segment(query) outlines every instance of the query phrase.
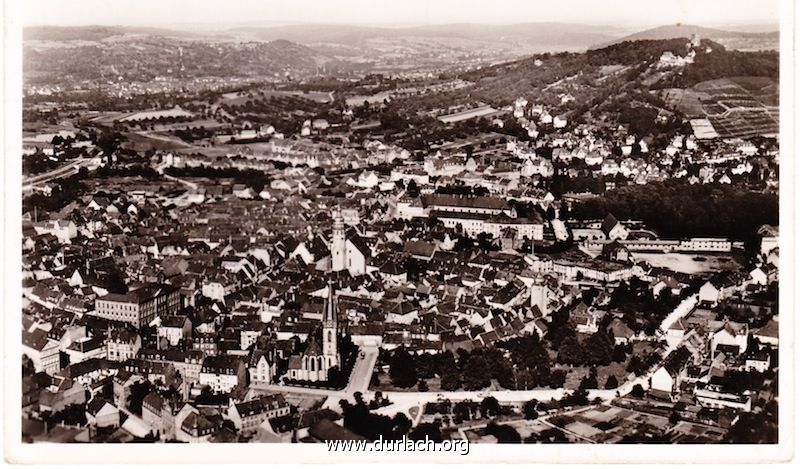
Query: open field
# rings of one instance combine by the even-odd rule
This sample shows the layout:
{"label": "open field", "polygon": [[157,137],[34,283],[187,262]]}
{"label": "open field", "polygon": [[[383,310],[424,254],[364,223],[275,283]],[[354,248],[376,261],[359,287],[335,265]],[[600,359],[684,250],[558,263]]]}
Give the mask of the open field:
{"label": "open field", "polygon": [[723,138],[742,137],[776,134],[778,130],[778,122],[770,113],[768,107],[776,105],[778,93],[777,86],[772,80],[756,77],[736,77],[738,78],[714,80],[700,83],[695,85],[694,89],[702,92],[707,96],[702,99],[704,110],[718,134]]}
{"label": "open field", "polygon": [[652,266],[666,268],[677,272],[689,274],[702,274],[716,272],[723,270],[734,270],[739,268],[740,264],[736,261],[734,253],[726,253],[722,255],[702,253],[685,254],[679,253],[635,253],[634,257],[639,260],[644,260],[651,264]]}
{"label": "open field", "polygon": [[619,442],[624,436],[636,435],[643,438],[646,433],[659,433],[671,427],[668,418],[639,412],[614,406],[600,405],[591,407],[569,415],[560,415],[546,419],[552,424],[584,440],[588,440],[597,443],[612,443]]}
{"label": "open field", "polygon": [[193,114],[177,107],[169,110],[163,110],[145,111],[133,113],[119,119],[122,122],[142,121],[143,120],[169,118],[192,118]]}
{"label": "open field", "polygon": [[777,117],[772,110],[779,102],[777,82],[765,77],[734,77],[702,82],[689,89],[672,88],[663,90],[659,93],[669,107],[679,110],[690,118],[708,118],[716,132],[723,138],[748,137],[776,134],[778,130]]}
{"label": "open field", "polygon": [[222,95],[221,103],[229,105],[242,105],[255,99],[291,97],[301,98],[320,103],[327,103],[332,101],[332,93],[328,92],[316,92],[312,91],[308,92],[301,91],[281,90],[263,89],[265,90],[253,90],[245,92],[235,92],[227,93]]}

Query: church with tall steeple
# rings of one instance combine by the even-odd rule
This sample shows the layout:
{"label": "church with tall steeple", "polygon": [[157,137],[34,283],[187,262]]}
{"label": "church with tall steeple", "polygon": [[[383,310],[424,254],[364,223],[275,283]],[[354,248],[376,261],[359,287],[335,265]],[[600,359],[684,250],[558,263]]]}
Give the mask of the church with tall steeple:
{"label": "church with tall steeple", "polygon": [[316,381],[327,381],[330,368],[341,366],[338,340],[339,336],[338,319],[336,298],[333,285],[329,281],[328,288],[328,297],[325,302],[322,326],[322,345],[318,344],[315,333],[311,335],[305,352],[301,355],[294,355],[289,358],[288,377],[293,380]]}

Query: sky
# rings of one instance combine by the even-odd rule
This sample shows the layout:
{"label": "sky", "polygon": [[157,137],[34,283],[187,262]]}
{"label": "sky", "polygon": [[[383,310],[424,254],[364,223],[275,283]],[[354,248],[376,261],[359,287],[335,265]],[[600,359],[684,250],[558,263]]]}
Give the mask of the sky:
{"label": "sky", "polygon": [[194,24],[203,23],[219,25],[259,22],[292,23],[325,23],[394,26],[426,24],[461,23],[505,24],[531,22],[558,22],[628,26],[649,26],[678,23],[710,26],[732,24],[778,23],[781,0],[400,0],[24,0],[22,8],[24,25],[141,25]]}

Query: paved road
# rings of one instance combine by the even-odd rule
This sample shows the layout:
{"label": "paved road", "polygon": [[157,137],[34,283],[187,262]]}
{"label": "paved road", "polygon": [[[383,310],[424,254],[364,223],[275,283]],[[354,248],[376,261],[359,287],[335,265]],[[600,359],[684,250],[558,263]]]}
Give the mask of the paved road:
{"label": "paved road", "polygon": [[699,300],[699,294],[693,294],[681,302],[662,322],[660,326],[660,331],[666,332],[673,323],[677,320],[684,317],[693,311]]}
{"label": "paved road", "polygon": [[250,386],[256,390],[260,391],[275,392],[301,394],[320,396],[344,396],[344,391],[338,390],[331,390],[293,386],[275,384],[263,385],[258,385],[254,384]]}
{"label": "paved road", "polygon": [[167,175],[164,171],[167,165],[163,163],[161,163],[154,168],[160,175],[166,179],[181,183],[193,190],[195,190],[199,187],[198,184],[182,179],[173,176]]}
{"label": "paved road", "polygon": [[36,185],[43,184],[51,180],[70,176],[77,173],[82,166],[86,166],[91,161],[88,159],[78,158],[65,165],[50,171],[27,178],[23,178],[23,191],[31,190]]}
{"label": "paved road", "polygon": [[364,354],[363,359],[360,355],[355,363],[348,382],[348,385],[345,390],[347,395],[351,396],[356,392],[367,393],[373,372],[378,356],[378,348],[374,346],[370,347],[362,347],[361,350]]}

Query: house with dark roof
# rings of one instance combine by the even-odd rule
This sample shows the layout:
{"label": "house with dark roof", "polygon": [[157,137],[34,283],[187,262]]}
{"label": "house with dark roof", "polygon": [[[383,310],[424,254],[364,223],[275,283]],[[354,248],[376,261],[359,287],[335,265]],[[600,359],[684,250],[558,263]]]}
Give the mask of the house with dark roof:
{"label": "house with dark roof", "polygon": [[234,424],[241,433],[251,433],[256,431],[259,426],[264,420],[282,416],[289,415],[290,411],[290,407],[281,393],[277,394],[263,395],[255,399],[245,402],[233,404],[228,410],[228,417]]}
{"label": "house with dark roof", "polygon": [[215,432],[221,428],[222,420],[221,416],[205,413],[201,411],[192,411],[184,418],[180,422],[178,426],[181,432],[176,432],[177,439],[191,443],[201,443],[208,442]]}
{"label": "house with dark roof", "polygon": [[251,355],[248,366],[248,370],[251,384],[260,385],[271,384],[277,372],[277,363],[275,350],[274,346],[267,350],[255,349]]}
{"label": "house with dark roof", "polygon": [[753,335],[762,345],[766,345],[774,347],[778,347],[779,329],[778,317],[774,316],[766,325],[754,331]]}
{"label": "house with dark roof", "polygon": [[156,391],[152,391],[143,399],[141,416],[143,421],[148,425],[163,439],[173,438],[175,433],[175,415],[178,411],[180,407],[176,398],[166,398]]}
{"label": "house with dark roof", "polygon": [[245,386],[246,382],[246,367],[240,358],[234,356],[224,355],[207,357],[203,360],[201,370],[199,376],[199,384],[202,386],[208,386],[215,392],[221,392],[225,393],[229,392],[236,386]]}
{"label": "house with dark roof", "polygon": [[701,287],[699,293],[699,300],[703,303],[714,305],[729,297],[738,290],[742,289],[746,279],[737,272],[721,272],[716,274]]}
{"label": "house with dark roof", "polygon": [[614,339],[616,345],[626,345],[634,336],[634,332],[626,323],[619,318],[613,318],[607,329]]}
{"label": "house with dark roof", "polygon": [[120,410],[112,404],[101,397],[94,397],[86,406],[85,413],[88,425],[92,427],[118,427],[120,424]]}
{"label": "house with dark roof", "polygon": [[36,371],[43,371],[51,374],[57,372],[60,368],[60,345],[59,341],[48,338],[48,332],[42,329],[36,328],[31,331],[23,330],[22,335],[22,353],[27,356],[33,361]]}
{"label": "house with dark roof", "polygon": [[733,384],[730,375],[723,376],[712,376],[707,383],[701,382],[697,383],[694,389],[694,393],[697,403],[706,408],[719,409],[736,409],[745,412],[750,412],[752,405],[752,399],[749,391],[739,392]]}
{"label": "house with dark roof", "polygon": [[342,426],[328,419],[323,419],[309,429],[309,436],[312,440],[317,442],[328,441],[343,441],[366,440],[366,438],[349,430]]}
{"label": "house with dark roof", "polygon": [[309,436],[309,432],[311,428],[321,421],[326,420],[339,424],[343,424],[343,416],[333,410],[325,408],[320,409],[301,411],[295,430],[297,440],[305,439]]}
{"label": "house with dark roof", "polygon": [[403,251],[411,255],[411,257],[421,260],[428,261],[432,260],[437,248],[435,244],[420,240],[412,240],[405,243],[403,247]]}
{"label": "house with dark roof", "polygon": [[182,306],[182,302],[179,289],[169,284],[149,284],[125,294],[110,293],[96,300],[94,315],[107,319],[128,322],[138,328],[148,324],[157,316],[166,316],[176,314]]}
{"label": "house with dark roof", "polygon": [[106,344],[106,358],[113,361],[124,361],[136,357],[137,354],[141,347],[141,338],[136,331],[126,327],[127,328],[119,328],[111,330],[108,336]]}
{"label": "house with dark roof", "polygon": [[179,344],[181,340],[187,340],[191,339],[192,331],[192,322],[186,315],[171,315],[160,318],[160,323],[157,328],[157,334],[159,341],[163,341],[167,345],[175,347]]}
{"label": "house with dark roof", "polygon": [[608,213],[600,227],[601,231],[605,234],[607,239],[614,240],[626,239],[628,235],[628,230],[616,218],[612,213]]}
{"label": "house with dark roof", "polygon": [[747,343],[749,335],[749,326],[745,323],[738,323],[726,320],[722,327],[712,335],[711,342],[711,350],[713,354],[722,345],[730,347],[730,351],[738,355],[744,352],[747,348]]}
{"label": "house with dark roof", "polygon": [[685,347],[682,346],[670,353],[665,360],[663,365],[651,376],[651,389],[672,395],[679,390],[682,376],[685,376],[685,371],[692,356],[691,352]]}

